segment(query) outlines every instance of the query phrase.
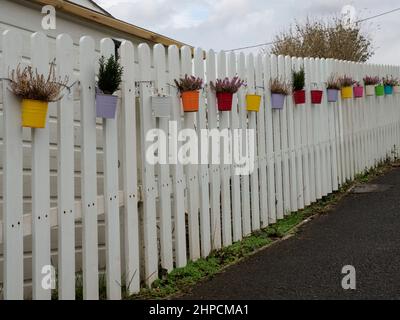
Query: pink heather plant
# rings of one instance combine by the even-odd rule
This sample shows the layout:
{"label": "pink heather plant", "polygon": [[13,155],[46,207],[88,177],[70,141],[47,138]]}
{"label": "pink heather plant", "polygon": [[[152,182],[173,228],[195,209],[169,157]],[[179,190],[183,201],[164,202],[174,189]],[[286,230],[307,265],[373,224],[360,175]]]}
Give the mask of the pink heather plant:
{"label": "pink heather plant", "polygon": [[344,76],[339,79],[339,80],[341,87],[348,87],[352,86],[356,83],[353,79],[352,77],[345,75]]}
{"label": "pink heather plant", "polygon": [[368,85],[377,85],[381,82],[379,77],[377,76],[365,76],[363,80],[365,85],[367,86]]}
{"label": "pink heather plant", "polygon": [[383,78],[382,81],[385,86],[397,86],[398,84],[398,80],[392,76],[387,76]]}
{"label": "pink heather plant", "polygon": [[197,78],[193,76],[189,76],[186,74],[184,78],[179,79],[179,81],[175,79],[174,81],[180,92],[195,91],[202,89],[203,85],[203,81],[201,78]]}
{"label": "pink heather plant", "polygon": [[215,85],[211,80],[210,85],[211,89],[217,93],[230,93],[235,94],[240,88],[240,87],[244,85],[244,81],[239,78],[239,77],[236,76],[231,79],[227,77],[222,80],[223,79],[217,79],[215,83]]}

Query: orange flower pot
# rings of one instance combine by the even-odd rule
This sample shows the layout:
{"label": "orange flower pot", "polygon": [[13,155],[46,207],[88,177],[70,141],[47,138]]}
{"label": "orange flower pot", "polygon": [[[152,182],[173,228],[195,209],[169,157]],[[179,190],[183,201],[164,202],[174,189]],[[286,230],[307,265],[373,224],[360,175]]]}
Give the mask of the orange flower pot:
{"label": "orange flower pot", "polygon": [[184,112],[197,112],[199,108],[199,95],[200,97],[199,91],[185,91],[187,92],[182,92],[181,96],[182,98],[182,103]]}

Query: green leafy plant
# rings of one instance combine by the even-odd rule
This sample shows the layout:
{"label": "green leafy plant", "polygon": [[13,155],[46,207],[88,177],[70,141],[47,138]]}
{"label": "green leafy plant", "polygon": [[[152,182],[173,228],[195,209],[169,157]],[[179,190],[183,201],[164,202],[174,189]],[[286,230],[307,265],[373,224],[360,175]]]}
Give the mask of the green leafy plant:
{"label": "green leafy plant", "polygon": [[99,88],[103,94],[112,94],[116,91],[119,90],[121,82],[122,82],[123,68],[120,64],[115,58],[113,54],[111,57],[107,59],[103,56],[99,59],[98,89]]}
{"label": "green leafy plant", "polygon": [[68,77],[57,79],[55,73],[55,63],[51,62],[48,76],[44,76],[43,74],[39,74],[37,70],[34,71],[32,67],[28,66],[22,69],[19,64],[16,70],[12,70],[10,78],[11,81],[10,86],[11,91],[18,97],[22,99],[29,99],[50,102],[54,102],[59,100],[63,97],[60,95],[62,90],[67,84],[69,80]]}
{"label": "green leafy plant", "polygon": [[331,74],[327,81],[327,89],[340,90],[341,87],[340,82],[338,78],[335,74]]}
{"label": "green leafy plant", "polygon": [[296,91],[303,90],[305,85],[305,72],[303,67],[298,71],[293,70],[292,73],[292,80],[293,78],[292,86],[294,91]]}
{"label": "green leafy plant", "polygon": [[196,91],[201,89],[203,86],[203,80],[194,76],[189,76],[186,74],[184,78],[181,78],[178,80],[175,79],[174,81],[180,92]]}
{"label": "green leafy plant", "polygon": [[275,78],[270,80],[270,87],[271,93],[280,94],[287,96],[290,92],[290,85],[283,81],[278,78]]}

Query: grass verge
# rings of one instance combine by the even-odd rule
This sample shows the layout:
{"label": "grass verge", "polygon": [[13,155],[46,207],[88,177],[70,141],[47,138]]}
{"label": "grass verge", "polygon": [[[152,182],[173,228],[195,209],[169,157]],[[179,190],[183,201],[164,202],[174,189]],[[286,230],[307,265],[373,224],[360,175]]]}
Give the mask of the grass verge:
{"label": "grass verge", "polygon": [[308,219],[327,212],[349,191],[351,187],[357,184],[365,183],[376,177],[388,172],[392,167],[393,163],[385,162],[376,168],[372,169],[364,174],[356,176],[354,181],[344,184],[338,191],[327,196],[310,206],[304,209],[289,215],[275,224],[271,225],[266,228],[255,232],[241,241],[235,243],[230,246],[217,251],[213,251],[207,258],[202,258],[194,262],[190,261],[185,267],[175,269],[165,277],[154,282],[151,288],[144,288],[137,294],[124,298],[129,299],[163,299],[187,292],[198,282],[210,278],[220,272],[227,267],[238,262],[275,243],[283,238],[295,233],[297,228]]}

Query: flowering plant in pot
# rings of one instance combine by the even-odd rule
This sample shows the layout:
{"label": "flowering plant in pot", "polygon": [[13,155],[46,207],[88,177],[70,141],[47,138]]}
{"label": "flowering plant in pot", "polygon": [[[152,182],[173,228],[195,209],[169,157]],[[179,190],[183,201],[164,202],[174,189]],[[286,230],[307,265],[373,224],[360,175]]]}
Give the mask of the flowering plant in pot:
{"label": "flowering plant in pot", "polygon": [[244,85],[244,81],[236,76],[231,79],[227,77],[223,79],[216,79],[215,85],[211,80],[210,85],[211,89],[216,93],[218,108],[219,111],[232,111],[232,106],[233,94],[237,93],[240,87]]}
{"label": "flowering plant in pot", "polygon": [[271,100],[272,109],[283,109],[285,98],[290,92],[290,86],[286,83],[277,78],[270,80]]}
{"label": "flowering plant in pot", "polygon": [[68,84],[68,76],[64,79],[57,79],[55,75],[55,65],[54,62],[50,64],[50,68],[48,76],[44,76],[36,71],[33,71],[32,67],[28,66],[21,70],[20,64],[17,68],[11,72],[10,81],[10,90],[18,97],[22,99],[21,103],[22,111],[21,109],[22,125],[24,127],[37,128],[45,128],[46,124],[48,107],[48,102],[56,102],[62,98],[61,93],[62,89]]}
{"label": "flowering plant in pot", "polygon": [[355,83],[355,82],[352,77],[345,75],[339,79],[341,88],[341,95],[343,99],[349,99],[353,97],[353,86]]}
{"label": "flowering plant in pot", "polygon": [[328,102],[337,102],[338,100],[338,94],[341,88],[340,82],[338,78],[333,74],[328,78],[327,83],[327,94]]}
{"label": "flowering plant in pot", "polygon": [[178,80],[175,79],[174,81],[181,94],[183,108],[184,112],[197,112],[199,108],[199,90],[201,90],[203,86],[203,79],[192,76],[188,76],[186,73],[185,77]]}
{"label": "flowering plant in pot", "polygon": [[392,95],[393,93],[393,88],[396,84],[396,80],[392,77],[386,76],[386,77],[382,79],[382,80],[384,87],[384,91],[385,95]]}
{"label": "flowering plant in pot", "polygon": [[374,96],[375,94],[375,88],[380,82],[380,78],[377,76],[365,76],[363,80],[364,81],[366,96]]}
{"label": "flowering plant in pot", "polygon": [[363,85],[362,87],[359,81],[356,81],[354,86],[353,89],[354,97],[357,98],[362,98],[363,96],[364,90]]}
{"label": "flowering plant in pot", "polygon": [[304,104],[306,101],[304,86],[305,86],[305,74],[303,66],[299,71],[292,71],[292,77],[293,83],[292,81],[293,93],[294,101],[296,105],[300,104]]}
{"label": "flowering plant in pot", "polygon": [[97,117],[109,119],[114,119],[116,112],[118,97],[114,94],[119,88],[122,81],[123,68],[115,58],[112,54],[107,60],[103,55],[99,60],[99,67],[98,80],[97,85],[98,89],[96,93],[96,113]]}

